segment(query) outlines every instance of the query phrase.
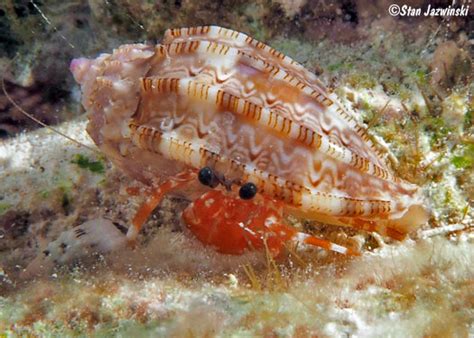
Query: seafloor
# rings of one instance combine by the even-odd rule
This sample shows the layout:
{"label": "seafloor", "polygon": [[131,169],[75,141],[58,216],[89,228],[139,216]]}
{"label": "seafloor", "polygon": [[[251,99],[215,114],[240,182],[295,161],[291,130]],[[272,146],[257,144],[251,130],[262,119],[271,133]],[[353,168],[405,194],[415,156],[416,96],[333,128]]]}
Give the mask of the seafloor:
{"label": "seafloor", "polygon": [[[472,57],[473,46],[472,15],[465,18],[404,18],[387,16],[388,2],[279,0],[247,2],[182,1],[134,2],[130,1],[44,2],[4,1],[0,6],[0,55],[7,92],[20,106],[49,124],[61,122],[58,130],[93,148],[93,144],[85,131],[86,120],[81,111],[78,90],[66,68],[71,57],[96,55],[128,41],[159,40],[166,28],[202,24],[218,24],[250,34],[296,59],[320,76],[327,85],[336,89],[343,103],[354,108],[376,142],[385,149],[396,175],[421,186],[431,213],[430,222],[403,242],[390,241],[379,236],[290,218],[295,226],[340,243],[361,248],[361,257],[349,258],[323,251],[291,249],[277,261],[262,253],[250,253],[237,257],[218,254],[200,244],[182,225],[178,214],[190,202],[185,198],[167,197],[148,222],[135,249],[123,248],[123,232],[144,196],[129,196],[127,187],[144,188],[114,168],[105,157],[78,145],[47,129],[37,129],[2,95],[0,100],[0,336],[35,335],[39,336],[94,335],[199,337],[258,336],[459,337],[474,336],[474,238],[473,229],[474,161]],[[429,2],[411,1],[411,6],[426,6]]]}

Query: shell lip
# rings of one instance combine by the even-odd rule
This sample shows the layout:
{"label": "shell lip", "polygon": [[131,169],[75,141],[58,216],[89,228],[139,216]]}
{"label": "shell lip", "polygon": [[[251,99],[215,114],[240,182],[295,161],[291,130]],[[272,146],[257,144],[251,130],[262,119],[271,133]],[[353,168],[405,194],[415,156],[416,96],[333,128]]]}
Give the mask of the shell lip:
{"label": "shell lip", "polygon": [[76,58],[71,61],[69,68],[75,79],[79,84],[83,84],[85,76],[90,68],[93,61],[89,59],[81,57],[80,58]]}

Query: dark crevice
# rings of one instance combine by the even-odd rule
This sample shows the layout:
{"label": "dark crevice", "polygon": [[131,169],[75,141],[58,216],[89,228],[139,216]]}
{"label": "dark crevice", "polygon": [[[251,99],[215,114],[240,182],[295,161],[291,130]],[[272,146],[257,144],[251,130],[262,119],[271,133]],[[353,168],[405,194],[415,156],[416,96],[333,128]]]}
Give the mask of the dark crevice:
{"label": "dark crevice", "polygon": [[345,22],[350,22],[356,24],[358,24],[358,17],[356,4],[352,1],[343,1],[342,6],[341,4],[342,16],[342,20]]}

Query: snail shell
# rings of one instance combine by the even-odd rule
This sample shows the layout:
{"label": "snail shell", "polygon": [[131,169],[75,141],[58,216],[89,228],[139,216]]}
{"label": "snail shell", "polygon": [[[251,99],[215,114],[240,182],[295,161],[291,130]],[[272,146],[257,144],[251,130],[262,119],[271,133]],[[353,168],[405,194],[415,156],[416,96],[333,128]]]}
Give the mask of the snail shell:
{"label": "snail shell", "polygon": [[146,182],[163,179],[189,167],[200,168],[207,166],[238,182],[253,182],[260,193],[285,202],[290,213],[311,219],[373,231],[399,239],[426,221],[427,215],[418,187],[402,180],[394,175],[354,115],[340,104],[336,95],[325,87],[316,76],[289,57],[242,33],[215,26],[169,29],[160,45],[153,46],[141,44],[122,45],[110,54],[103,54],[94,60],[77,59],[72,62],[71,69],[83,92],[83,104],[89,114],[88,132],[105,155],[129,175]]}

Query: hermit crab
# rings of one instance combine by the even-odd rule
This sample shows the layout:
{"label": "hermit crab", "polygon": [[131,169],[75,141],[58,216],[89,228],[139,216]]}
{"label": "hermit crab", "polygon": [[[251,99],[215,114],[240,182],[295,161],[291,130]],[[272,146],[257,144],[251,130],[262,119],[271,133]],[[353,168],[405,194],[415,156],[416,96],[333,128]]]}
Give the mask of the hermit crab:
{"label": "hermit crab", "polygon": [[148,199],[139,209],[126,235],[132,243],[149,215],[167,193],[179,193],[195,199],[182,214],[184,222],[200,241],[222,253],[237,254],[266,246],[276,256],[287,241],[297,241],[345,254],[355,253],[344,247],[298,231],[285,223],[285,215],[376,232],[399,240],[426,221],[427,214],[417,187],[394,176],[386,162],[352,112],[340,103],[336,95],[325,87],[317,77],[295,61],[272,48],[242,33],[215,25],[167,30],[161,45],[132,44],[120,46],[110,54],[102,54],[94,60],[82,58],[73,60],[70,67],[82,90],[82,102],[89,115],[88,132],[101,151],[119,168],[150,186]]}

